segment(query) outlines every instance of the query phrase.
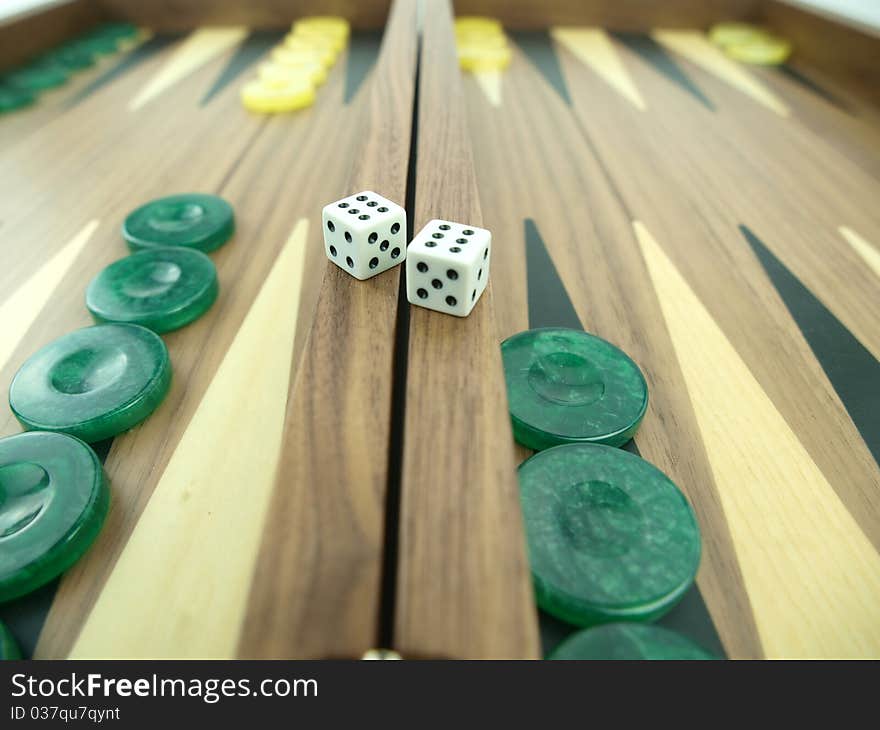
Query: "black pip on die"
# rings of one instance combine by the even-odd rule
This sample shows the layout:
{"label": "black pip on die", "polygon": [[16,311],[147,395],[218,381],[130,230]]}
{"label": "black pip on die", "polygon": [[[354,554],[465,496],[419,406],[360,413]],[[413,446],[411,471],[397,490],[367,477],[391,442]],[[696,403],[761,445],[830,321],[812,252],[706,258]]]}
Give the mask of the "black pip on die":
{"label": "black pip on die", "polygon": [[488,230],[444,220],[432,220],[418,233],[409,246],[406,271],[407,277],[407,297],[410,303],[438,311],[462,317],[468,316],[487,286],[491,253],[491,234]]}
{"label": "black pip on die", "polygon": [[406,212],[402,207],[371,191],[363,191],[325,206],[322,212],[322,220],[325,249],[328,259],[350,274],[361,280],[371,278],[402,262],[406,257]]}

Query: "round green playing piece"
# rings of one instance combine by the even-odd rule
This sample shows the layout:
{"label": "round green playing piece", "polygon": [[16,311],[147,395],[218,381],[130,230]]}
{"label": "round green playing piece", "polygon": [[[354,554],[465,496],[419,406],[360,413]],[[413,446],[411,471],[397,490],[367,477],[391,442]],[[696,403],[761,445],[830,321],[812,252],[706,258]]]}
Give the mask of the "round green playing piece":
{"label": "round green playing piece", "polygon": [[80,558],[96,538],[107,514],[110,496],[107,480],[97,456],[84,442],[64,434],[31,432],[0,439],[0,602],[7,601],[32,591],[64,572]]}
{"label": "round green playing piece", "polygon": [[6,626],[0,621],[0,660],[16,660],[22,658],[19,649],[13,637]]}
{"label": "round green playing piece", "polygon": [[160,334],[182,327],[198,318],[208,310],[216,299],[218,292],[217,272],[214,264],[206,254],[194,249],[164,247],[144,250],[110,264],[91,281],[86,293],[86,305],[97,322],[126,322],[142,325]]}
{"label": "round green playing piece", "polygon": [[81,47],[95,54],[102,55],[107,55],[115,53],[118,47],[119,38],[110,35],[106,35],[96,32],[85,36],[77,40],[77,44]]}
{"label": "round green playing piece", "polygon": [[50,89],[64,84],[68,79],[68,72],[58,64],[44,61],[36,62],[8,73],[4,77],[4,82],[8,85],[29,91],[40,91]]}
{"label": "round green playing piece", "polygon": [[576,625],[585,626],[616,621],[651,621],[661,616],[680,600],[693,581],[701,558],[700,532],[693,513],[684,496],[668,478],[648,462],[626,451],[595,444],[566,444],[537,453],[519,467],[519,485],[532,575],[538,605],[553,616]]}
{"label": "round green playing piece", "polygon": [[114,38],[130,38],[136,36],[139,30],[137,26],[133,24],[125,22],[104,23],[94,31],[97,34]]}
{"label": "round green playing piece", "polygon": [[12,111],[32,104],[36,98],[33,93],[25,90],[4,84],[0,84],[0,113]]}
{"label": "round green playing piece", "polygon": [[234,213],[229,203],[219,197],[206,194],[181,194],[158,199],[150,202],[130,213],[123,225],[123,236],[133,251],[160,246],[178,246],[198,249],[206,253],[215,250],[226,242],[234,233]]}
{"label": "round green playing piece", "polygon": [[171,380],[171,367],[167,349],[161,338],[149,329],[134,324],[102,324],[77,330],[60,337],[31,356],[18,371],[10,385],[9,402],[15,416],[26,429],[68,433],[91,443],[114,436],[131,428],[149,416],[166,396]]}
{"label": "round green playing piece", "polygon": [[47,62],[60,66],[66,70],[72,72],[91,67],[95,64],[95,56],[85,48],[76,44],[69,44],[44,54],[43,59]]}
{"label": "round green playing piece", "polygon": [[604,625],[577,632],[556,648],[548,658],[554,660],[711,660],[717,658],[689,639],[677,633],[661,627],[648,624],[617,623]]}
{"label": "round green playing piece", "polygon": [[646,411],[648,400],[647,384],[637,365],[620,349],[600,338],[582,331],[562,328],[545,328],[518,333],[502,342],[502,354],[514,435],[519,444],[538,450],[563,443],[586,442],[619,446],[630,440],[635,433]]}

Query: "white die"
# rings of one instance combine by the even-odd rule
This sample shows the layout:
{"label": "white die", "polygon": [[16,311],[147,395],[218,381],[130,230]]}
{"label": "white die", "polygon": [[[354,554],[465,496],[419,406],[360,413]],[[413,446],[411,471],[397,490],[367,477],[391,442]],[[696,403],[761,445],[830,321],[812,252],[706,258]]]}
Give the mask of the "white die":
{"label": "white die", "polygon": [[468,316],[485,289],[488,281],[491,256],[491,234],[488,230],[444,220],[432,220],[420,231],[409,245],[407,259],[407,298],[410,303],[438,311],[462,317]]}
{"label": "white die", "polygon": [[322,225],[326,254],[329,260],[350,274],[361,280],[375,276],[404,261],[406,254],[406,212],[402,207],[371,191],[363,191],[325,206],[322,212]]}

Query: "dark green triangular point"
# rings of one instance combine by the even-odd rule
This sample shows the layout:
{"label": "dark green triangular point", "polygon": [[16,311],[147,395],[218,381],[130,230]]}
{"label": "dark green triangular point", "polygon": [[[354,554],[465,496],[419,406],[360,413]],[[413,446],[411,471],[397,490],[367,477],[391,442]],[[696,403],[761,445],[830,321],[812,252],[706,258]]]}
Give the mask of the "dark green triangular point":
{"label": "dark green triangular point", "polygon": [[687,591],[679,603],[660,619],[656,623],[661,626],[686,636],[717,657],[722,658],[727,656],[715,626],[696,581]]}
{"label": "dark green triangular point", "polygon": [[640,33],[620,32],[612,32],[613,36],[621,43],[654,67],[657,71],[691,95],[711,111],[715,111],[715,106],[665,49],[648,35]]}
{"label": "dark green triangular point", "polygon": [[344,97],[344,103],[348,105],[356,95],[366,77],[375,64],[378,57],[382,39],[382,31],[359,31],[351,34],[349,42],[346,71]]}
{"label": "dark green triangular point", "polygon": [[741,224],[739,227],[811,348],[876,461],[880,463],[880,363],[858,340],[800,281],[763,243],[749,228]]}
{"label": "dark green triangular point", "polygon": [[78,104],[102,88],[125,74],[181,38],[182,34],[163,34],[154,36],[123,55],[117,63],[98,76],[67,100],[65,107],[69,108]]}
{"label": "dark green triangular point", "polygon": [[24,659],[32,658],[44,624],[53,602],[61,578],[56,578],[32,592],[0,605],[0,619],[7,627],[13,635]]}
{"label": "dark green triangular point", "polygon": [[777,67],[779,72],[798,84],[822,98],[831,104],[845,111],[849,111],[849,107],[839,98],[831,93],[821,85],[795,68],[787,64],[783,64]]}
{"label": "dark green triangular point", "polygon": [[530,328],[547,327],[565,327],[575,329],[583,329],[582,325],[555,267],[534,220],[525,218],[524,226],[526,250],[528,311]]}
{"label": "dark green triangular point", "polygon": [[641,457],[640,451],[638,448],[634,439],[631,440],[619,447],[619,448],[635,455]]}
{"label": "dark green triangular point", "polygon": [[204,106],[243,73],[256,61],[268,53],[271,48],[280,42],[286,31],[252,31],[238,47],[236,51],[227,64],[219,74],[200,102],[200,106]]}
{"label": "dark green triangular point", "polygon": [[554,45],[548,31],[516,31],[509,34],[546,80],[556,91],[567,105],[571,106],[571,100]]}

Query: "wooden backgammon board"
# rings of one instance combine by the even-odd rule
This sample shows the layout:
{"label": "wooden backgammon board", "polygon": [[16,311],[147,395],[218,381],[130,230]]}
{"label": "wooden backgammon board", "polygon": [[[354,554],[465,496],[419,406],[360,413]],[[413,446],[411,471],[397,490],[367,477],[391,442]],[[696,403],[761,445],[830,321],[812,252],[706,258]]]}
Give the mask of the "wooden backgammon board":
{"label": "wooden backgammon board", "polygon": [[[72,0],[0,22],[0,384],[0,437],[45,430],[71,433],[92,445],[43,434],[0,444],[0,618],[25,658],[358,658],[377,648],[412,658],[542,658],[585,625],[626,622],[661,627],[718,658],[880,657],[880,96],[877,31],[779,0],[617,0],[474,0],[154,2]],[[406,212],[388,247],[407,261],[359,280],[334,256],[324,206],[368,190]],[[467,230],[491,232],[491,279],[476,256],[442,274],[406,289],[417,274],[413,240],[431,220],[470,246]],[[746,21],[790,43],[791,55],[768,66],[740,61],[706,34],[719,21]],[[291,24],[316,15],[344,18],[340,41],[295,94],[279,64],[304,65],[308,38],[290,41]],[[190,309],[143,328],[120,322],[106,296],[154,296],[189,277]],[[145,261],[156,243],[131,216],[149,204],[164,221],[162,244],[188,248],[178,259],[154,253],[147,281],[108,266],[134,252]],[[89,472],[80,533],[42,534],[73,497],[65,479]],[[77,429],[55,425],[92,400],[104,406],[139,377],[141,398]],[[466,64],[461,17],[494,18],[493,38]],[[460,304],[455,285],[477,270],[468,316],[441,311]],[[603,438],[552,430],[596,416]],[[41,541],[55,541],[36,569],[21,556]],[[182,242],[197,218],[208,227],[202,239]],[[579,590],[601,592],[585,609]]]}

